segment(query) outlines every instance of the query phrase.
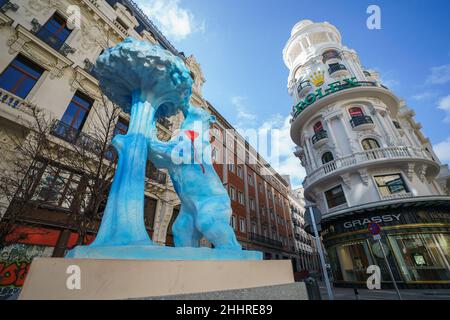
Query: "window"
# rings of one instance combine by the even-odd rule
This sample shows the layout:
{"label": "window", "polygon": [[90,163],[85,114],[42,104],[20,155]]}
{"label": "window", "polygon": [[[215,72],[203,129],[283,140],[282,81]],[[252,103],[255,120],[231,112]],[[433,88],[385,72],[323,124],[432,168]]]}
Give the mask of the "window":
{"label": "window", "polygon": [[366,155],[368,159],[369,160],[373,160],[384,156],[381,152],[377,151],[376,150],[380,148],[380,146],[378,142],[374,139],[368,138],[369,139],[364,139],[361,143],[364,150],[366,151],[370,150],[374,150],[375,151],[367,152]]}
{"label": "window", "polygon": [[254,199],[250,199],[250,208],[251,210],[255,210],[255,200]]}
{"label": "window", "polygon": [[324,130],[323,127],[322,122],[320,121],[316,123],[315,123],[313,127],[315,133],[316,133],[320,132]]}
{"label": "window", "polygon": [[251,187],[252,186],[254,185],[253,178],[249,173],[248,178],[248,183]]}
{"label": "window", "polygon": [[255,234],[257,233],[257,226],[256,222],[252,222],[252,233]]}
{"label": "window", "polygon": [[402,128],[399,122],[397,121],[393,121],[393,123],[396,129],[402,129]]}
{"label": "window", "polygon": [[374,178],[376,182],[378,188],[382,197],[385,197],[390,195],[397,194],[407,193],[408,191],[407,187],[401,175],[399,174],[392,174],[394,175],[389,175],[375,176]]}
{"label": "window", "polygon": [[121,117],[119,117],[118,121],[116,124],[114,131],[114,136],[118,134],[122,135],[126,135],[128,130],[129,124],[128,120],[125,119]]}
{"label": "window", "polygon": [[212,160],[216,161],[217,159],[217,150],[214,146],[212,149],[212,155],[211,153]]}
{"label": "window", "polygon": [[236,232],[237,228],[236,217],[237,216],[233,215],[231,217],[231,225],[232,227]]}
{"label": "window", "polygon": [[402,274],[406,281],[448,281],[450,269],[450,234],[440,233],[424,233],[422,234],[394,235],[389,237],[389,241],[391,245]]}
{"label": "window", "polygon": [[347,244],[339,245],[333,248],[331,255],[332,260],[337,262],[331,264],[332,267],[337,280],[352,281],[366,281],[367,277],[367,267],[371,265],[376,264],[372,257],[367,241],[354,241]]}
{"label": "window", "polygon": [[231,163],[227,166],[229,167],[229,171],[234,172],[235,172],[234,164],[232,163]]}
{"label": "window", "polygon": [[81,130],[82,126],[83,126],[93,102],[93,100],[82,93],[77,91],[73,97],[61,120],[64,123],[76,129]]}
{"label": "window", "polygon": [[334,160],[333,154],[330,152],[325,152],[322,157],[322,163],[325,164]]}
{"label": "window", "polygon": [[330,209],[346,203],[346,200],[344,192],[341,185],[338,186],[329,190],[325,192],[325,196],[327,201],[328,207]]}
{"label": "window", "polygon": [[48,165],[42,175],[32,197],[32,200],[42,202],[46,204],[68,209],[69,209],[77,193],[78,187],[82,176],[73,173],[69,171]]}
{"label": "window", "polygon": [[266,213],[266,211],[265,206],[262,206],[261,208],[261,212],[264,217]]}
{"label": "window", "polygon": [[3,72],[0,77],[0,87],[21,98],[25,98],[34,86],[43,73],[44,69],[25,57],[18,55]]}
{"label": "window", "polygon": [[273,208],[269,208],[269,214],[272,220],[274,220],[274,213]]}
{"label": "window", "polygon": [[244,232],[246,232],[246,228],[245,219],[241,218],[239,220],[239,226],[240,232],[246,233]]}
{"label": "window", "polygon": [[243,168],[241,166],[237,166],[237,173],[238,177],[243,178]]}
{"label": "window", "polygon": [[129,28],[129,27],[123,20],[118,17],[117,16],[116,21],[123,29],[128,30]]}
{"label": "window", "polygon": [[57,13],[55,13],[40,29],[35,35],[45,42],[53,48],[59,50],[62,46],[72,31],[67,27],[66,20],[62,16]]}
{"label": "window", "polygon": [[235,189],[234,187],[230,186],[229,191],[230,195],[230,199],[234,201],[236,200],[236,196]]}
{"label": "window", "polygon": [[323,59],[323,63],[327,63],[325,62],[331,59],[340,59],[340,55],[338,51],[331,49],[330,50],[326,50],[322,55]]}
{"label": "window", "polygon": [[239,203],[243,205],[245,201],[244,200],[244,195],[243,193],[239,191],[238,194],[238,199]]}
{"label": "window", "polygon": [[263,230],[263,235],[266,239],[268,236],[268,231],[266,227],[264,227]]}
{"label": "window", "polygon": [[258,192],[263,193],[263,188],[262,183],[260,183],[258,184],[259,190],[260,191]]}
{"label": "window", "polygon": [[361,143],[364,150],[371,150],[380,148],[380,146],[378,142],[374,139],[370,138],[366,139],[364,139]]}
{"label": "window", "polygon": [[350,115],[352,118],[356,117],[360,117],[364,116],[364,114],[361,108],[359,107],[353,107],[348,110],[348,111]]}

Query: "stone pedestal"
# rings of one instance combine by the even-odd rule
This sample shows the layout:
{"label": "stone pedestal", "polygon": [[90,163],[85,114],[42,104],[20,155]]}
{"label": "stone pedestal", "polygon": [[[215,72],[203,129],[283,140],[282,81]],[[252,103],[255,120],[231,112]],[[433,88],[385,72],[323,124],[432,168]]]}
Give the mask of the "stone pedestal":
{"label": "stone pedestal", "polygon": [[[245,261],[166,261],[120,260],[74,259],[52,258],[35,258],[31,266],[19,299],[132,299],[177,296],[191,294],[201,294],[208,296],[207,292],[220,292],[234,290],[250,289],[254,288],[269,287],[294,284],[291,260]],[[241,298],[251,299],[251,296],[241,295]]]}

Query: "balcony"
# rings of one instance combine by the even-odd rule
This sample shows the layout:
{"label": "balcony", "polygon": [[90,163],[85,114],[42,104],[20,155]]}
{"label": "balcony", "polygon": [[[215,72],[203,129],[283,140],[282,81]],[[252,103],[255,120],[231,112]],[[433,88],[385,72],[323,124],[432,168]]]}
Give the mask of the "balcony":
{"label": "balcony", "polygon": [[72,54],[76,52],[76,50],[65,43],[65,41],[58,38],[51,32],[45,28],[41,26],[35,18],[32,21],[33,28],[32,32],[33,32],[35,36],[60,53],[64,56],[67,57],[68,54]]}
{"label": "balcony", "polygon": [[87,134],[60,121],[56,120],[53,124],[51,130],[51,134],[69,143],[82,148],[87,151],[97,154],[101,153],[102,148],[101,143],[96,140],[92,137]]}
{"label": "balcony", "polygon": [[350,123],[353,129],[358,130],[362,130],[373,129],[375,126],[371,117],[369,116],[357,116],[351,118]]}
{"label": "balcony", "polygon": [[0,12],[5,13],[10,10],[14,12],[16,12],[19,8],[19,6],[17,4],[13,3],[10,1],[1,1],[0,4]]}
{"label": "balcony", "polygon": [[149,162],[149,165],[147,166],[146,173],[146,178],[150,180],[150,182],[155,182],[162,185],[165,185],[167,180],[167,174],[164,172],[160,170],[155,167]]}
{"label": "balcony", "polygon": [[254,241],[264,245],[268,245],[279,248],[283,246],[282,242],[277,240],[274,240],[270,238],[254,233],[249,233],[249,239],[250,241]]}
{"label": "balcony", "polygon": [[301,99],[302,98],[308,93],[311,91],[312,87],[309,81],[307,80],[300,82],[297,88],[298,97]]}
{"label": "balcony", "polygon": [[343,76],[349,74],[349,73],[347,69],[344,65],[339,63],[334,63],[336,64],[330,64],[328,71],[328,73],[332,76],[338,77]]}
{"label": "balcony", "polygon": [[322,58],[323,63],[325,63],[330,60],[334,59],[338,59],[341,60],[341,57],[339,52],[335,50],[328,50],[322,54],[323,60]]}
{"label": "balcony", "polygon": [[325,144],[328,140],[328,135],[326,130],[320,130],[322,131],[318,131],[312,138],[312,142],[314,147],[317,148]]}
{"label": "balcony", "polygon": [[95,67],[94,63],[93,63],[87,58],[83,61],[84,65],[83,70],[85,71],[94,77],[97,78],[94,68]]}
{"label": "balcony", "polygon": [[[420,160],[432,163],[433,161],[427,153],[425,149],[413,147],[400,146],[402,147],[391,147],[368,150],[355,153],[329,162],[310,173],[305,180],[303,184],[305,189],[325,177],[348,169],[352,167],[356,170],[360,167],[366,167],[372,164],[378,164],[387,160],[399,160],[416,161]],[[439,171],[439,167],[436,162],[436,175]]]}

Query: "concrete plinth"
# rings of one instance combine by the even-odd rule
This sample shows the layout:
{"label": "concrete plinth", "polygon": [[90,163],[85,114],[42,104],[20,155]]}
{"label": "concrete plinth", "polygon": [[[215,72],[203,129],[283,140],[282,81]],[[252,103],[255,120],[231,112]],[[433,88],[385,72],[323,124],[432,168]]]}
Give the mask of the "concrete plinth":
{"label": "concrete plinth", "polygon": [[245,261],[165,261],[119,260],[74,259],[52,258],[35,258],[31,266],[19,299],[129,299],[171,296],[274,286],[290,284],[294,283],[291,260]]}

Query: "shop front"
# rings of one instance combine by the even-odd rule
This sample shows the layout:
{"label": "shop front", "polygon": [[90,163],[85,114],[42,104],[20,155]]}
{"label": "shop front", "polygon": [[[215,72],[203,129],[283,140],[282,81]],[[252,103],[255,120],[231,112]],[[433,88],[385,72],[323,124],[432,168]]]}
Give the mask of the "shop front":
{"label": "shop front", "polygon": [[322,235],[331,263],[335,286],[365,286],[368,277],[367,268],[371,265],[377,265],[381,268],[382,287],[392,287],[392,282],[379,243],[373,239],[368,230],[368,223],[373,222],[378,222],[382,228],[382,242],[395,278],[400,287],[407,287],[412,288],[419,287],[450,288],[450,201],[412,201],[399,204],[392,204],[333,216],[333,218],[322,221],[323,230]]}

